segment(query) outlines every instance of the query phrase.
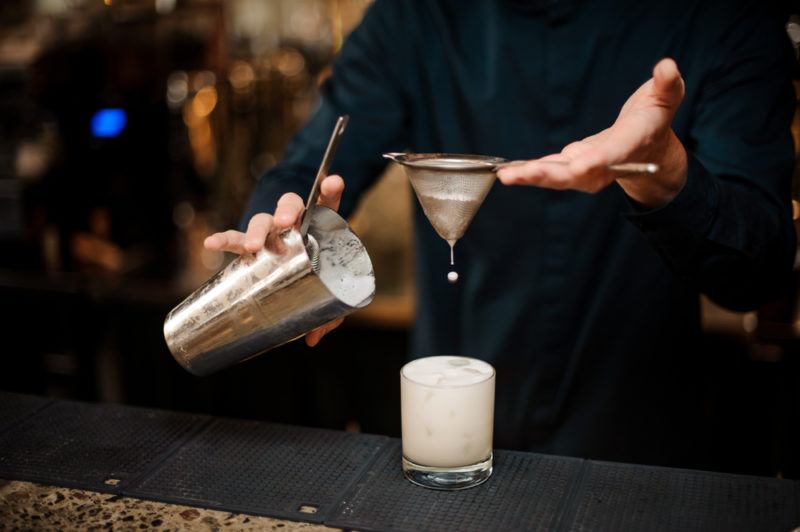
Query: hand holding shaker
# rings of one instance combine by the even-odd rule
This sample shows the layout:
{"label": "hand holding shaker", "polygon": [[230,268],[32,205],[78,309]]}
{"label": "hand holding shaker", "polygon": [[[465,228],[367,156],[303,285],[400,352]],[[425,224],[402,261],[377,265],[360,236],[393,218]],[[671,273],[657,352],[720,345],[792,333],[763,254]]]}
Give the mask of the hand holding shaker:
{"label": "hand holding shaker", "polygon": [[375,284],[371,261],[362,243],[349,228],[345,220],[332,210],[316,204],[321,182],[327,175],[331,159],[348,118],[343,115],[338,120],[307,202],[300,228],[287,230],[280,234],[270,233],[263,249],[256,253],[242,255],[216,274],[169,313],[164,324],[164,335],[171,353],[184,368],[196,375],[205,375],[245,360],[300,337],[318,327],[368,305],[374,296]]}

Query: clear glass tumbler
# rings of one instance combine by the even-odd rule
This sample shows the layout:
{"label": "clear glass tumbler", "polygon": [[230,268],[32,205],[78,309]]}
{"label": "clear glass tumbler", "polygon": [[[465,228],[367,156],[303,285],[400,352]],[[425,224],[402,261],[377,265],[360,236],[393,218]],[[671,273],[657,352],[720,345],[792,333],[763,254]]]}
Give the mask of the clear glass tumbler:
{"label": "clear glass tumbler", "polygon": [[495,383],[495,370],[490,364],[473,358],[450,356],[434,356],[411,361],[401,369],[401,401],[403,468],[405,476],[413,483],[429,488],[447,490],[467,489],[486,481],[492,473],[492,443]]}

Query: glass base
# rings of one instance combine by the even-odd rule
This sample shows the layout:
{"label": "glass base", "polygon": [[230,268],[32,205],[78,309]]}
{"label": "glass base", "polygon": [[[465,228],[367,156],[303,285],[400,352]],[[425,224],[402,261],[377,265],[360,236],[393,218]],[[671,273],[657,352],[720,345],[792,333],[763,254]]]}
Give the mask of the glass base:
{"label": "glass base", "polygon": [[425,466],[417,464],[403,457],[402,462],[403,471],[406,478],[413,483],[426,488],[442,490],[459,490],[471,488],[483,483],[491,476],[493,469],[493,455],[490,454],[488,458],[481,462],[467,466],[448,468]]}

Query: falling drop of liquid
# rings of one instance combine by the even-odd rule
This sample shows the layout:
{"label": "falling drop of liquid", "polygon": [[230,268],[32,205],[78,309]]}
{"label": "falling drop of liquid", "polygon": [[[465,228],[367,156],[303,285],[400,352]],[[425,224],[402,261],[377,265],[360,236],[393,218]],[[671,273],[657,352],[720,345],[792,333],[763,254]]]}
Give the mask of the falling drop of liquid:
{"label": "falling drop of liquid", "polygon": [[[450,265],[453,266],[454,264],[454,246],[457,240],[447,240],[450,247]],[[458,279],[458,273],[455,271],[450,271],[447,275],[448,281],[452,284],[456,283]]]}

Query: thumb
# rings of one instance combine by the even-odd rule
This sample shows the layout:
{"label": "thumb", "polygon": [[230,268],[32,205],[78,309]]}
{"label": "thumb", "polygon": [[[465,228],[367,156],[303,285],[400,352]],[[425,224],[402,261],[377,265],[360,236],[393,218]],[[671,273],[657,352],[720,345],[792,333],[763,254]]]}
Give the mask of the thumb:
{"label": "thumb", "polygon": [[674,110],[679,106],[683,98],[685,89],[684,82],[678,69],[677,65],[673,59],[665,58],[658,62],[653,69],[653,95],[661,104]]}

